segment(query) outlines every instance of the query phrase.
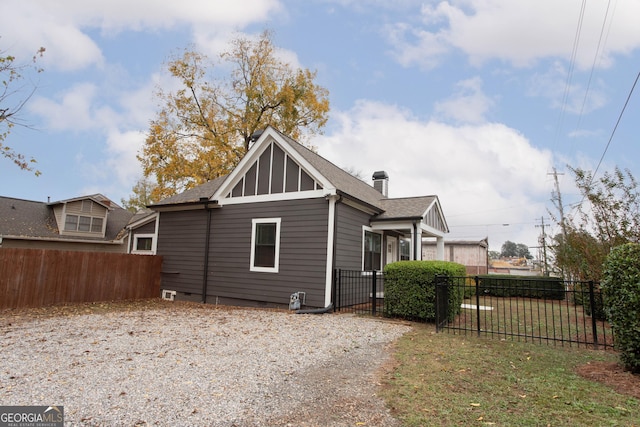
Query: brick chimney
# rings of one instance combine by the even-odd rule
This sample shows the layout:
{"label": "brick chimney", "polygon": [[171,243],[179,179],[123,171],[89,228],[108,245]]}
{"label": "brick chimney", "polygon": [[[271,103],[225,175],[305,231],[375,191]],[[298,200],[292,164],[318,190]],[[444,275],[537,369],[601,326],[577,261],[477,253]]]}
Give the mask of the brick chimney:
{"label": "brick chimney", "polygon": [[375,171],[372,178],[373,180],[373,187],[381,193],[384,197],[388,197],[388,187],[389,175],[384,171]]}

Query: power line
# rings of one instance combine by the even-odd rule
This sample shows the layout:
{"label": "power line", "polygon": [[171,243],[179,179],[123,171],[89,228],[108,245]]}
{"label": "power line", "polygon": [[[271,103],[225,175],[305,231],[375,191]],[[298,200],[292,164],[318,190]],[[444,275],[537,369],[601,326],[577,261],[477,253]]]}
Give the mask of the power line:
{"label": "power line", "polygon": [[622,109],[620,113],[607,143],[602,155],[594,172],[591,178],[592,183],[594,179],[610,145],[614,135],[616,131],[624,113],[638,81],[640,77],[640,73],[639,71],[632,86]]}
{"label": "power line", "polygon": [[584,96],[579,115],[578,121],[576,125],[576,129],[580,126],[581,121],[588,96],[594,72],[597,62],[600,50],[605,29],[610,6],[611,0],[608,1],[600,33],[596,50],[593,61]]}
{"label": "power line", "polygon": [[569,95],[572,78],[576,60],[580,37],[586,6],[586,0],[583,0],[582,3],[573,44],[569,67],[567,74],[567,78],[565,82],[565,87],[560,112],[558,119],[554,141],[554,143],[557,143],[564,116]]}

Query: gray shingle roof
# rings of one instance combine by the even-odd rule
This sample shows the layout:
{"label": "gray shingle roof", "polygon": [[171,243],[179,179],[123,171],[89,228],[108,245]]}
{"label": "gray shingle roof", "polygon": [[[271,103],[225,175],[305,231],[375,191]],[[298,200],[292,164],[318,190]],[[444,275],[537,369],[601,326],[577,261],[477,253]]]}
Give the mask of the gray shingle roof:
{"label": "gray shingle roof", "polygon": [[172,205],[183,204],[199,202],[202,197],[211,198],[213,195],[223,183],[227,176],[219,177],[178,194],[164,199],[151,206]]}
{"label": "gray shingle roof", "polygon": [[[78,240],[78,236],[64,236],[59,234],[52,206],[65,201],[49,203],[5,197],[0,197],[0,235],[38,238],[73,239]],[[104,238],[89,238],[83,237],[82,240],[93,241],[110,241],[115,240],[125,227],[133,216],[132,213],[111,202],[111,206],[108,216]],[[69,199],[71,201],[86,198],[93,198],[98,195]],[[103,202],[108,199],[103,196],[99,200]]]}
{"label": "gray shingle roof", "polygon": [[404,218],[418,218],[422,217],[427,209],[435,200],[437,196],[424,196],[420,197],[412,197],[391,199],[389,198],[382,200],[382,206],[385,211],[376,217],[377,220]]}
{"label": "gray shingle roof", "polygon": [[59,237],[55,220],[53,213],[53,209],[49,207],[47,203],[6,197],[0,197],[0,235],[6,236],[43,237]]}

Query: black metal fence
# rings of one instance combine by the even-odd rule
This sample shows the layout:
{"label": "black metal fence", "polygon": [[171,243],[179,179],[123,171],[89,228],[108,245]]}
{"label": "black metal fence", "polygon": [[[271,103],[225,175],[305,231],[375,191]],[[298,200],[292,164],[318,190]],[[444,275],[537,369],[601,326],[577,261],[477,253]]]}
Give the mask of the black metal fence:
{"label": "black metal fence", "polygon": [[584,282],[547,278],[517,278],[484,276],[480,277],[449,277],[436,284],[436,295],[446,295],[450,292],[461,292],[465,297],[458,313],[452,321],[447,321],[446,313],[442,318],[442,322],[437,322],[437,330],[463,334],[471,333],[484,336],[549,344],[596,348],[612,348],[614,335],[604,316],[602,295],[597,282]]}
{"label": "black metal fence", "polygon": [[[613,348],[613,333],[604,316],[602,296],[597,282],[568,281],[557,278],[531,278],[495,276],[437,277],[433,284],[436,288],[436,304],[435,319],[424,319],[429,322],[435,321],[437,331],[461,334],[474,334],[502,339],[509,339],[557,345],[597,348]],[[384,305],[384,277],[381,271],[368,272],[338,269],[334,271],[333,290],[334,311],[361,314],[381,315],[394,311]],[[461,307],[449,307],[450,292],[459,292],[463,297]]]}
{"label": "black metal fence", "polygon": [[333,286],[333,299],[335,312],[349,312],[360,314],[382,315],[383,311],[384,285],[384,277],[381,271],[362,271],[338,269],[334,271]]}

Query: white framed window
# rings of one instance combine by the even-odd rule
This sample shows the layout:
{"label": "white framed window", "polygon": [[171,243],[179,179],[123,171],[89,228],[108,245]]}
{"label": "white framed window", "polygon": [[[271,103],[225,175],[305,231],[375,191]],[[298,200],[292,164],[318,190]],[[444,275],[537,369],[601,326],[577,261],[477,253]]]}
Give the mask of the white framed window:
{"label": "white framed window", "polygon": [[103,231],[103,218],[86,216],[79,215],[65,214],[65,220],[64,231],[74,231],[83,232],[102,233]]}
{"label": "white framed window", "polygon": [[135,234],[133,241],[133,246],[131,252],[135,254],[155,254],[154,242],[155,234]]}
{"label": "white framed window", "polygon": [[370,228],[365,226],[363,229],[363,271],[382,270],[382,234],[374,231]]}
{"label": "white framed window", "polygon": [[268,272],[277,273],[279,269],[280,226],[281,222],[281,218],[262,218],[258,219],[252,219],[252,233],[251,244],[250,271]]}

